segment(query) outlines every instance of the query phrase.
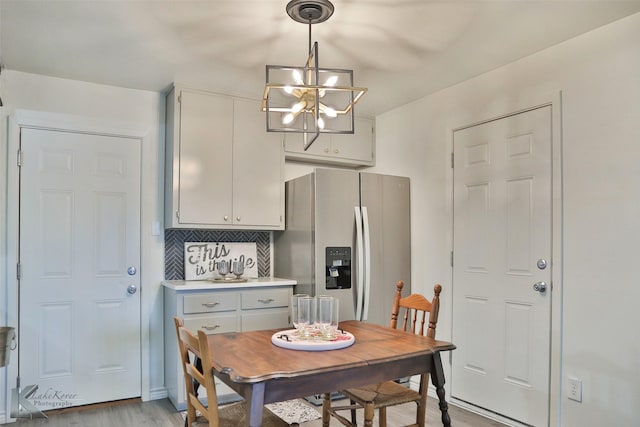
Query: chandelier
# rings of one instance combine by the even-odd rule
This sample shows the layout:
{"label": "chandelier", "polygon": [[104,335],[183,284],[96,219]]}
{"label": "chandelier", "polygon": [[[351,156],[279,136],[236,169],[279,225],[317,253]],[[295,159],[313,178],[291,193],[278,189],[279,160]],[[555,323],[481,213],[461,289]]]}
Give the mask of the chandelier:
{"label": "chandelier", "polygon": [[334,6],[329,0],[291,0],[286,7],[287,14],[294,20],[308,25],[309,43],[309,57],[303,66],[288,66],[266,65],[266,82],[262,102],[262,111],[266,112],[266,124],[268,132],[287,132],[302,133],[305,152],[321,133],[342,134],[354,134],[353,107],[368,89],[353,86],[353,70],[321,68],[318,65],[318,42],[312,44],[311,29],[312,24],[324,22],[333,14]]}

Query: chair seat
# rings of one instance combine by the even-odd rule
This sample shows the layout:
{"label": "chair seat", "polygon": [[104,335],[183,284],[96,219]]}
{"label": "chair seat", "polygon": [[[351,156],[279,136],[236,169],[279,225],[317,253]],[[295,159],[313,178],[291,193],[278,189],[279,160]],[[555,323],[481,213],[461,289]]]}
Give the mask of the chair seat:
{"label": "chair seat", "polygon": [[364,387],[353,388],[342,391],[345,396],[363,406],[367,402],[375,402],[375,408],[390,406],[418,400],[420,399],[420,394],[410,388],[392,381],[387,381],[382,383],[364,386]]}
{"label": "chair seat", "polygon": [[[229,405],[221,406],[219,409],[219,417],[220,427],[236,427],[244,425],[246,417],[246,402],[238,402]],[[264,407],[263,412],[263,419],[262,426],[267,427],[289,427],[289,424]],[[198,416],[194,425],[200,427],[209,426],[207,419],[201,416]]]}

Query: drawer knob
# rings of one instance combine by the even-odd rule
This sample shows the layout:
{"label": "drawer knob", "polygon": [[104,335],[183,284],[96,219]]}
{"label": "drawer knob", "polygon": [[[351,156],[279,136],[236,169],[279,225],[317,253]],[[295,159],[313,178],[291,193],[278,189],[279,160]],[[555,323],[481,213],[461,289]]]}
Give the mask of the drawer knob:
{"label": "drawer knob", "polygon": [[258,299],[258,302],[265,303],[270,303],[275,301],[274,299],[270,298],[268,299]]}
{"label": "drawer knob", "polygon": [[202,305],[209,308],[216,307],[214,306],[221,304],[218,302],[206,302],[208,303],[203,303]]}
{"label": "drawer knob", "polygon": [[205,330],[214,330],[222,326],[218,324],[214,325],[210,325],[212,326],[204,325],[201,328]]}

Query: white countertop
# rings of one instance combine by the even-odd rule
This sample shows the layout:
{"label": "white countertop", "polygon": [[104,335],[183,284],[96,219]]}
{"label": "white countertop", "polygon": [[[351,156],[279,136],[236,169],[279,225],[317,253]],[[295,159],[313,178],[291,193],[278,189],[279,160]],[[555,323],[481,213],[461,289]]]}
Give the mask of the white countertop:
{"label": "white countertop", "polygon": [[261,287],[284,286],[292,286],[297,284],[297,280],[269,277],[261,277],[259,278],[250,278],[245,282],[230,282],[232,283],[215,282],[208,280],[195,280],[191,281],[179,280],[167,280],[162,282],[162,285],[166,287],[177,291],[196,290],[221,289],[231,289],[250,288]]}

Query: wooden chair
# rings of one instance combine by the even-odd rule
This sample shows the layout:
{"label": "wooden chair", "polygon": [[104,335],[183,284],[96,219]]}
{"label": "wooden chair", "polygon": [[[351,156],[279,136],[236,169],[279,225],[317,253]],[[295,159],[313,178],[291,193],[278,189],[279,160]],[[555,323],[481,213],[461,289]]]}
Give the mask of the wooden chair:
{"label": "wooden chair", "polygon": [[[184,426],[191,427],[198,425],[214,427],[236,427],[245,424],[246,414],[246,407],[245,402],[239,402],[218,408],[218,403],[211,359],[205,331],[199,330],[197,337],[184,327],[183,321],[179,317],[174,317],[180,355],[182,363],[186,388],[187,418]],[[263,426],[278,427],[289,427],[287,423],[266,409],[263,409]],[[199,384],[206,389],[207,407],[199,400],[197,390]]]}
{"label": "wooden chair", "polygon": [[[425,427],[426,408],[429,374],[423,374],[420,379],[419,392],[393,381],[356,388],[341,390],[341,393],[350,399],[350,405],[331,406],[330,394],[324,394],[322,417],[324,426],[328,426],[331,415],[346,426],[356,427],[356,409],[364,409],[364,426],[369,427],[373,425],[374,411],[378,409],[379,427],[386,427],[386,407],[412,402],[417,404],[416,422],[405,427]],[[412,294],[404,298],[400,297],[404,283],[400,280],[396,286],[396,292],[392,308],[390,327],[397,330],[399,316],[402,316],[402,330],[434,338],[439,310],[439,297],[442,287],[438,283],[434,287],[434,296],[431,302],[419,294]],[[351,422],[337,412],[337,411],[351,410]],[[425,325],[428,313],[428,323],[425,331]]]}

